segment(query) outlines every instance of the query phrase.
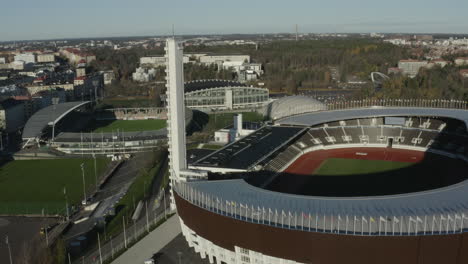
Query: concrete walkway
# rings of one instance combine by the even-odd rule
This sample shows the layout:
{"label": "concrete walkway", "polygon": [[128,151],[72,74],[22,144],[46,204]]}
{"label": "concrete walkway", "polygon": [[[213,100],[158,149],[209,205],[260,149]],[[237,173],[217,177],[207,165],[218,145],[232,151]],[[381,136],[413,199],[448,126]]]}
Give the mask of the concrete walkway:
{"label": "concrete walkway", "polygon": [[159,251],[176,237],[181,231],[179,219],[178,215],[174,215],[167,221],[157,228],[115,260],[111,264],[143,264],[145,260],[150,258]]}

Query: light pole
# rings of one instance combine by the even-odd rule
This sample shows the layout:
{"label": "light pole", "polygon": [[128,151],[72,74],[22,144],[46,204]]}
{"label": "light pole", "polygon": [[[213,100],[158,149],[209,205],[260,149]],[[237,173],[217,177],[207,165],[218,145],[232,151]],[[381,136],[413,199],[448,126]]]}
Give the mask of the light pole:
{"label": "light pole", "polygon": [[98,186],[97,171],[96,160],[96,156],[93,152],[94,166],[95,181],[96,187],[96,193],[98,190]]}
{"label": "light pole", "polygon": [[66,205],[66,210],[67,222],[69,219],[69,214],[68,205],[68,201],[66,193],[66,187],[64,187],[64,193]]}
{"label": "light pole", "polygon": [[164,212],[165,218],[167,221],[166,206],[166,201],[165,190],[163,187],[163,193],[164,207]]}
{"label": "light pole", "polygon": [[181,258],[182,252],[179,251],[177,252],[179,264],[181,264]]}
{"label": "light pole", "polygon": [[13,264],[10,245],[8,238],[8,235],[6,235],[5,242],[7,244],[9,255],[10,264]]}
{"label": "light pole", "polygon": [[81,163],[80,167],[81,167],[82,174],[83,186],[84,201],[84,205],[88,204],[87,203],[86,194],[85,179],[84,168],[84,163]]}

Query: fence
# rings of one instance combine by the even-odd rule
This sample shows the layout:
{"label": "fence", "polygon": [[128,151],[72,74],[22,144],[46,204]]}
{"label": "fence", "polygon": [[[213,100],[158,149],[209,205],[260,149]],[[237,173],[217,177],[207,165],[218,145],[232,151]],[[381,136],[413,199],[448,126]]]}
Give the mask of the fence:
{"label": "fence", "polygon": [[368,215],[336,215],[329,213],[322,213],[286,210],[279,208],[267,208],[256,205],[243,204],[237,201],[228,200],[205,193],[197,189],[189,183],[176,183],[176,190],[180,197],[194,205],[211,212],[243,221],[288,229],[324,233],[330,233],[344,235],[389,236],[430,235],[439,234],[443,235],[450,234],[461,233],[466,230],[468,215],[463,212],[453,213],[436,213],[428,215],[406,215],[402,216]]}
{"label": "fence", "polygon": [[459,100],[447,100],[435,99],[431,100],[425,99],[381,99],[379,100],[366,99],[362,100],[358,100],[336,101],[327,103],[327,110],[336,110],[357,108],[380,107],[419,107],[436,108],[459,109],[468,109],[468,102]]}
{"label": "fence", "polygon": [[[13,215],[17,216],[17,215],[40,216],[66,216],[66,208],[65,201],[62,203],[56,203],[52,202],[46,203],[36,203],[30,202],[26,203],[16,202],[4,202],[0,203],[0,215]],[[72,209],[70,206],[69,211],[70,215]]]}
{"label": "fence", "polygon": [[156,211],[151,212],[145,211],[143,216],[140,220],[133,222],[133,224],[128,225],[122,221],[122,225],[124,226],[124,232],[114,237],[110,236],[104,236],[100,235],[100,252],[98,248],[85,256],[80,257],[73,262],[76,264],[85,264],[106,263],[110,263],[110,261],[117,257],[127,249],[137,242],[155,228],[156,228],[161,221],[171,217],[173,212],[161,210],[163,212],[157,215]]}

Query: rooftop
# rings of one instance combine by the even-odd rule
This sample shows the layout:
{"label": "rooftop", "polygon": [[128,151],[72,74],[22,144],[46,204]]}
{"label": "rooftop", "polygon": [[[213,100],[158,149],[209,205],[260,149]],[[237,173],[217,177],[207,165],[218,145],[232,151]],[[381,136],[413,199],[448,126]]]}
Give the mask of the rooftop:
{"label": "rooftop", "polygon": [[233,169],[246,170],[250,169],[261,161],[259,158],[266,158],[277,150],[300,134],[305,128],[291,127],[274,127],[266,126],[237,141],[232,143],[217,151],[191,164],[192,166],[201,167],[217,167]]}

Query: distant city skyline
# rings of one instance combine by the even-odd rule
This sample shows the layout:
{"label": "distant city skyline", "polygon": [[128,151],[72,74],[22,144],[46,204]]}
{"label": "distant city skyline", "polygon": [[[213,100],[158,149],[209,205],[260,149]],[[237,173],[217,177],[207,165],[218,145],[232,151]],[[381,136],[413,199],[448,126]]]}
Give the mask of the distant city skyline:
{"label": "distant city skyline", "polygon": [[468,8],[468,1],[458,0],[437,1],[433,0],[396,0],[384,2],[365,0],[358,1],[332,0],[325,1],[307,0],[284,1],[274,0],[258,0],[254,1],[240,0],[233,2],[214,0],[189,1],[185,0],[172,1],[144,0],[129,1],[119,0],[102,0],[98,1],[84,0],[77,2],[50,0],[37,1],[31,0],[7,1],[2,4],[2,15],[0,19],[0,41],[84,38],[137,36],[170,35],[173,23],[177,34],[242,34],[295,32],[295,24],[299,24],[299,33],[439,33],[468,34],[468,24],[465,13]]}

